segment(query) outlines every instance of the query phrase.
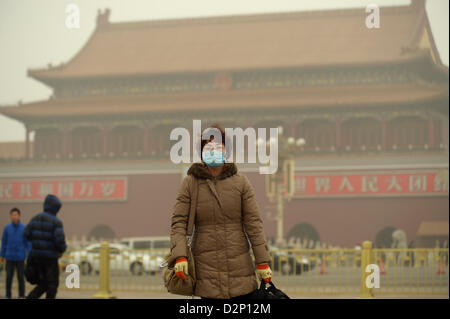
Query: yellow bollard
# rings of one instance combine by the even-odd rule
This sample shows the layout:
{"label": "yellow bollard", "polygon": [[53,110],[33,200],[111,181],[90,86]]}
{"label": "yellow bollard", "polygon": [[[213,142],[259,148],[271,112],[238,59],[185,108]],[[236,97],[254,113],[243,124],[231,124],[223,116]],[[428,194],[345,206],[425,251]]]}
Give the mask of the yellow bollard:
{"label": "yellow bollard", "polygon": [[109,246],[108,242],[102,242],[100,249],[100,258],[99,281],[100,279],[99,286],[99,291],[92,297],[95,299],[112,299],[117,297],[113,296],[110,290],[110,259]]}
{"label": "yellow bollard", "polygon": [[367,265],[372,264],[372,258],[373,260],[372,251],[372,242],[370,241],[364,241],[362,246],[361,257],[361,277],[360,281],[361,293],[358,299],[373,299],[373,289],[366,286],[366,280],[368,273],[365,272]]}

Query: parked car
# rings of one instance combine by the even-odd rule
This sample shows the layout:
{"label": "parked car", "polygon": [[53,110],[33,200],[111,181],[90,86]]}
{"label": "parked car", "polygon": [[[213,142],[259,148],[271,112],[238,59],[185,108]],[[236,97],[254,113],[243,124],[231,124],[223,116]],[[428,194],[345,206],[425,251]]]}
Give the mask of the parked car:
{"label": "parked car", "polygon": [[[149,253],[141,252],[136,252],[121,244],[110,244],[110,272],[130,271],[134,275],[141,275],[145,273],[149,273],[154,274],[158,271],[160,271],[159,263],[162,263],[162,258],[152,258]],[[81,274],[86,275],[93,273],[91,272],[99,273],[99,268],[100,244],[92,244],[84,249],[73,251],[69,255],[71,262],[79,265]]]}
{"label": "parked car", "polygon": [[279,272],[284,275],[290,275],[294,274],[296,275],[300,275],[304,272],[312,270],[315,266],[317,262],[308,256],[307,254],[303,255],[293,254],[295,253],[282,250],[272,250],[271,248],[270,252],[272,259],[269,265],[274,272]]}
{"label": "parked car", "polygon": [[121,239],[120,243],[128,247],[137,253],[144,252],[150,255],[154,259],[159,261],[163,259],[165,255],[169,252],[170,248],[170,237],[166,236],[155,236],[151,237],[130,237]]}

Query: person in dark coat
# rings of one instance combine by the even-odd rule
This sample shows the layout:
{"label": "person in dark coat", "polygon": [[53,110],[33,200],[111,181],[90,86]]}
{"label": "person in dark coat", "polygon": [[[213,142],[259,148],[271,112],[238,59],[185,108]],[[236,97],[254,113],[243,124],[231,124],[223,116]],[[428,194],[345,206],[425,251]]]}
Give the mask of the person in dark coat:
{"label": "person in dark coat", "polygon": [[25,237],[30,241],[32,246],[29,263],[30,267],[34,267],[39,277],[37,285],[30,293],[27,298],[30,299],[39,298],[46,292],[46,299],[53,299],[56,297],[59,280],[59,273],[58,258],[63,254],[66,249],[66,244],[62,221],[56,216],[62,205],[61,201],[54,195],[48,194],[45,199],[42,212],[33,217],[25,229]]}
{"label": "person in dark coat", "polygon": [[0,261],[2,262],[6,259],[6,298],[11,299],[11,288],[15,270],[17,270],[18,285],[19,291],[19,298],[25,298],[25,292],[24,267],[24,262],[30,252],[31,246],[24,236],[25,225],[20,222],[21,214],[19,208],[11,208],[10,213],[11,223],[5,226],[2,235],[2,245],[0,255]]}

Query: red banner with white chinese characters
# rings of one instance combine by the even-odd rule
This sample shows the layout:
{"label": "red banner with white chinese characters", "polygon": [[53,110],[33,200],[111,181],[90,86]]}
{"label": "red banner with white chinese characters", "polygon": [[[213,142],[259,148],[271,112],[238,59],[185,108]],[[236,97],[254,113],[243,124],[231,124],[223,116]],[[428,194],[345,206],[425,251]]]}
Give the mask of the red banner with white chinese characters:
{"label": "red banner with white chinese characters", "polygon": [[321,173],[304,173],[296,172],[294,183],[295,188],[294,193],[294,197],[349,197],[404,196],[448,195],[448,178],[436,172],[421,172],[375,173],[371,172],[357,173],[329,173],[325,174]]}
{"label": "red banner with white chinese characters", "polygon": [[42,178],[16,179],[12,180],[0,179],[0,203],[5,202],[30,202],[43,201],[47,194],[53,194],[59,197],[63,201],[114,201],[127,200],[127,178],[123,177],[91,178],[92,177],[72,178],[65,177],[63,178]]}

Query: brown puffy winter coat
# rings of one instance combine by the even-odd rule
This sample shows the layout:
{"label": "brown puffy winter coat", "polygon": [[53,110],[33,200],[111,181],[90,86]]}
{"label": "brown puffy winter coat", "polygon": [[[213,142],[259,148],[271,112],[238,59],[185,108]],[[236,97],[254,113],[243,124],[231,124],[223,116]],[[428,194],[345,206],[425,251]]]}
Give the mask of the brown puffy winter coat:
{"label": "brown puffy winter coat", "polygon": [[247,294],[257,289],[258,284],[255,273],[255,268],[250,255],[250,240],[256,264],[270,261],[261,218],[253,190],[247,177],[238,172],[235,163],[225,163],[221,174],[215,178],[210,174],[204,163],[194,163],[188,171],[188,175],[184,179],[176,200],[171,225],[171,257],[176,258],[187,255],[186,248],[186,227],[189,213],[191,188],[193,176],[198,179],[198,194],[194,236],[192,242],[192,250],[195,261],[197,280],[195,291],[195,296],[224,299]]}

